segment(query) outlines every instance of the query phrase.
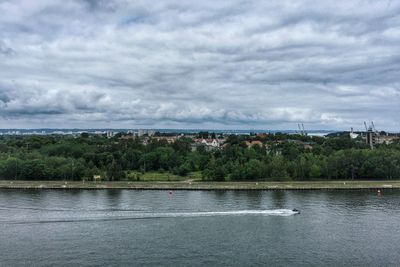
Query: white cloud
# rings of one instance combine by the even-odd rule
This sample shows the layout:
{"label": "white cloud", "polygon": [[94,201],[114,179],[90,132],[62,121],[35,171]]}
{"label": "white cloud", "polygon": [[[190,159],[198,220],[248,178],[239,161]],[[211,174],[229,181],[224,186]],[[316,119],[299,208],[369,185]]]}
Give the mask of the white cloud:
{"label": "white cloud", "polygon": [[298,122],[306,123],[309,128],[337,128],[362,127],[363,121],[373,119],[382,127],[398,130],[395,122],[399,111],[399,98],[400,40],[394,36],[400,27],[400,3],[393,1],[377,1],[349,2],[304,0],[295,2],[291,1],[179,1],[175,0],[155,2],[150,5],[148,1],[56,1],[50,0],[25,1],[1,0],[0,6],[0,44],[0,127],[79,127],[83,125],[94,127],[133,127],[147,125],[152,127],[251,128],[295,128]]}

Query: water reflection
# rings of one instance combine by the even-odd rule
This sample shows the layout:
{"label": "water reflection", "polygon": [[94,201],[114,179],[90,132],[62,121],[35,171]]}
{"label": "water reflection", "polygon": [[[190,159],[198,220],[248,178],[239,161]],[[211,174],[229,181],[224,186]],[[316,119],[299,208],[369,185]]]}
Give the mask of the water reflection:
{"label": "water reflection", "polygon": [[272,204],[273,206],[278,208],[282,208],[286,207],[286,191],[280,190],[276,190],[278,191],[271,191],[271,198]]}
{"label": "water reflection", "polygon": [[[46,191],[24,190],[0,190],[0,256],[3,266],[23,265],[32,266],[52,265],[56,266],[74,263],[78,265],[128,265],[134,263],[138,265],[199,266],[243,266],[247,265],[294,266],[335,266],[352,265],[395,266],[400,260],[398,252],[400,209],[400,195],[397,191],[383,192],[380,199],[371,191],[175,191],[170,199],[167,191],[131,191],[127,190],[95,191]],[[266,216],[277,212],[272,210],[298,208],[303,212],[297,216]]]}
{"label": "water reflection", "polygon": [[106,190],[105,193],[106,196],[105,197],[108,206],[117,208],[120,207],[121,201],[122,191],[120,190]]}

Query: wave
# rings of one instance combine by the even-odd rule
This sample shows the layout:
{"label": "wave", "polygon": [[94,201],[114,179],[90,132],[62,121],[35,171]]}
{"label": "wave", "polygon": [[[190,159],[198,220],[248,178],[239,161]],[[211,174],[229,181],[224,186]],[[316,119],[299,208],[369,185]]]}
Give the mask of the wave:
{"label": "wave", "polygon": [[71,209],[65,208],[58,208],[60,209],[54,208],[46,208],[36,207],[16,206],[0,206],[0,210],[23,210],[44,211],[65,212],[73,211],[74,212],[113,212],[115,211],[128,212],[145,211],[142,209],[133,209],[113,208],[94,209],[76,208],[69,208]]}
{"label": "wave", "polygon": [[62,209],[46,208],[34,207],[16,206],[0,206],[0,210],[25,210],[42,211],[74,211],[74,209]]}
{"label": "wave", "polygon": [[134,213],[133,216],[110,216],[104,217],[82,218],[72,218],[58,219],[22,221],[1,221],[0,223],[13,224],[33,224],[56,223],[86,222],[118,221],[132,220],[176,218],[183,217],[181,218],[198,217],[204,217],[227,216],[290,216],[295,215],[298,213],[288,209],[276,209],[274,210],[249,210],[227,211],[210,211],[206,212],[202,211],[198,212],[158,212],[152,213],[148,212],[142,213]]}
{"label": "wave", "polygon": [[298,213],[288,209],[277,209],[273,210],[249,210],[227,211],[223,211],[201,212],[185,212],[163,213],[157,213],[162,216],[171,217],[195,217],[216,216],[223,216],[246,215],[263,215],[268,216],[266,215],[275,216],[289,216],[297,214]]}

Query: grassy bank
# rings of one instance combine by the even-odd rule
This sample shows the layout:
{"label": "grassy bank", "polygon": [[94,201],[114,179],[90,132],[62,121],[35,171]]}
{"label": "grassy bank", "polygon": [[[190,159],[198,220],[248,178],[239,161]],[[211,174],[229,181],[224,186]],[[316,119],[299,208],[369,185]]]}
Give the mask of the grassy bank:
{"label": "grassy bank", "polygon": [[179,181],[196,180],[200,180],[202,179],[201,172],[190,172],[188,175],[184,176],[176,175],[172,173],[168,172],[158,172],[152,171],[144,173],[133,171],[127,173],[127,178],[129,181],[142,182],[146,182],[150,181],[152,182],[156,181],[158,182],[171,181],[175,182]]}
{"label": "grassy bank", "polygon": [[400,180],[380,181],[321,181],[299,182],[203,182],[197,181],[157,182],[131,182],[127,181],[119,182],[84,182],[78,181],[74,182],[54,181],[10,181],[2,180],[0,183],[0,189],[125,189],[148,190],[344,190],[367,189],[400,189]]}

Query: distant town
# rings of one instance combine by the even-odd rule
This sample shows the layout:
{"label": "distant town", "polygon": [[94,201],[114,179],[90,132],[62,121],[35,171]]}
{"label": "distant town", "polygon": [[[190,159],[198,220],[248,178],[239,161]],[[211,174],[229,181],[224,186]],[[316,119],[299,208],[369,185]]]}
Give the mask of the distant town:
{"label": "distant town", "polygon": [[[354,131],[352,127],[349,131],[329,131],[325,130],[313,131],[306,131],[303,124],[298,124],[298,130],[273,130],[269,131],[257,130],[220,130],[178,129],[0,129],[0,136],[49,136],[53,135],[78,137],[83,135],[90,136],[103,136],[109,138],[116,138],[124,140],[139,140],[143,145],[147,145],[151,140],[164,141],[170,144],[174,143],[181,138],[187,138],[193,140],[192,147],[193,150],[200,146],[204,146],[209,151],[223,148],[226,143],[227,138],[232,135],[236,135],[244,137],[245,143],[248,147],[259,146],[264,146],[263,140],[268,136],[284,135],[282,136],[303,136],[328,138],[331,137],[339,137],[347,136],[355,140],[363,141],[373,149],[376,145],[383,144],[389,145],[395,141],[400,139],[400,133],[391,133],[384,131],[378,131],[372,121],[369,125],[364,121],[365,131]],[[278,140],[275,139],[277,143],[294,142],[306,149],[312,149],[315,142],[288,139]]]}
{"label": "distant town", "polygon": [[79,129],[61,130],[45,129],[35,130],[9,129],[0,131],[0,179],[23,180],[140,181],[180,180],[227,181],[247,181],[251,180],[274,181],[293,181],[353,179],[375,180],[380,179],[392,180],[400,178],[400,134],[378,131],[372,123],[364,123],[365,131],[352,130],[338,132],[320,131],[308,132],[301,123],[296,131],[247,131],[243,130],[229,131],[139,129],[135,130]]}

